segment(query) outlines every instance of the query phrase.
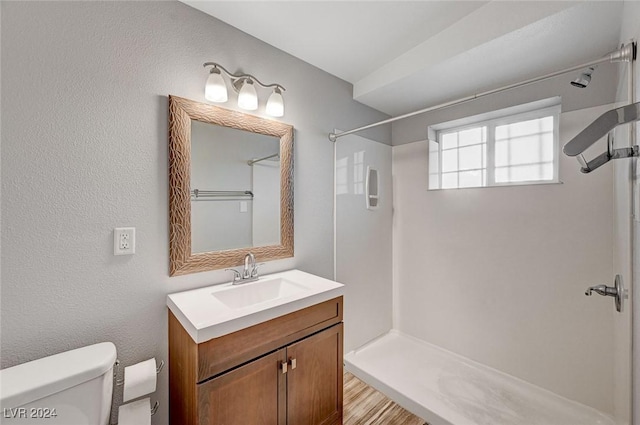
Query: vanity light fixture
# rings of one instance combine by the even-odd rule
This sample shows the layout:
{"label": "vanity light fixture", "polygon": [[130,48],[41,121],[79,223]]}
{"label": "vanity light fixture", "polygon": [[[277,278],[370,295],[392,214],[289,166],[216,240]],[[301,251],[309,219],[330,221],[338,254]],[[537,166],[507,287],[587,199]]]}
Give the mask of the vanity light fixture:
{"label": "vanity light fixture", "polygon": [[256,110],[258,107],[258,102],[257,93],[253,83],[250,79],[246,79],[238,93],[238,105],[241,109],[250,110]]}
{"label": "vanity light fixture", "polygon": [[276,117],[282,117],[284,114],[284,103],[280,88],[276,87],[273,92],[270,96],[267,102],[266,107],[266,114]]}
{"label": "vanity light fixture", "polygon": [[219,69],[215,67],[211,69],[210,74],[207,80],[205,88],[205,98],[213,102],[226,102],[228,99],[227,87]]}
{"label": "vanity light fixture", "polygon": [[266,113],[271,116],[280,117],[284,116],[284,102],[282,94],[285,88],[278,84],[264,84],[255,77],[248,74],[232,74],[219,64],[212,62],[207,62],[202,66],[207,67],[211,67],[210,73],[205,86],[205,99],[218,103],[223,103],[228,101],[228,96],[227,85],[222,75],[223,73],[230,80],[230,84],[234,91],[238,93],[238,107],[247,110],[256,110],[258,107],[258,97],[256,89],[256,85],[265,88],[273,88],[273,92],[268,99],[266,106]]}

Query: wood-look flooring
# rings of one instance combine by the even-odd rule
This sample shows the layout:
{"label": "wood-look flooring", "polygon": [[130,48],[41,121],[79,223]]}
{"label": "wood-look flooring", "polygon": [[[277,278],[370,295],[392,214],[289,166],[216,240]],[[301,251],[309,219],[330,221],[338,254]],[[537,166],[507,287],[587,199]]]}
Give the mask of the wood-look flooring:
{"label": "wood-look flooring", "polygon": [[363,382],[350,373],[345,372],[344,377],[344,402],[343,425],[427,425],[425,421],[412,414],[379,392]]}

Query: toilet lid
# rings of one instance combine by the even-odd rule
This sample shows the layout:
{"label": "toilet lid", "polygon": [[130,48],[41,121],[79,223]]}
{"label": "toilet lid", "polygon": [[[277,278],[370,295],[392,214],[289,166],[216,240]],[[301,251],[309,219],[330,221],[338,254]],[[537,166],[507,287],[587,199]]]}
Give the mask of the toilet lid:
{"label": "toilet lid", "polygon": [[88,381],[104,374],[111,370],[116,360],[116,346],[110,342],[105,342],[61,353],[18,365],[10,368],[0,370],[0,408],[15,408]]}

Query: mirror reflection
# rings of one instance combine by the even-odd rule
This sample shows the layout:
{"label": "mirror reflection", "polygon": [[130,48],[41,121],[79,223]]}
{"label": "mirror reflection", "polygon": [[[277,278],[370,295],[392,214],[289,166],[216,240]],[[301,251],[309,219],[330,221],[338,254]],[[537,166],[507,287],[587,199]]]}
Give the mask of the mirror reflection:
{"label": "mirror reflection", "polygon": [[192,253],[197,253],[280,244],[280,190],[281,186],[280,157],[280,142],[279,138],[197,121],[191,119],[191,221]]}

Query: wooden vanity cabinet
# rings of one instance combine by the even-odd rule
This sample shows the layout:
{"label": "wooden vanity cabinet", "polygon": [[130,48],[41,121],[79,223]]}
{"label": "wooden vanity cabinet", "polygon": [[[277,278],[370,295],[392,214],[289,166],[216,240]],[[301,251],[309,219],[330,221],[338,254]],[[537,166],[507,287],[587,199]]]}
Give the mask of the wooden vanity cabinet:
{"label": "wooden vanity cabinet", "polygon": [[318,424],[325,425],[342,424],[343,364],[342,356],[343,324],[341,323],[319,333],[288,346],[286,352],[290,367],[287,376],[287,424]]}
{"label": "wooden vanity cabinet", "polygon": [[199,424],[240,424],[277,425],[283,423],[280,418],[279,389],[283,387],[283,377],[278,367],[285,358],[283,351],[279,350],[215,378],[198,385],[198,405]]}
{"label": "wooden vanity cabinet", "polygon": [[342,396],[343,350],[342,297],[338,297],[200,344],[195,343],[173,315],[169,311],[169,336],[170,424],[178,425],[342,425]]}

